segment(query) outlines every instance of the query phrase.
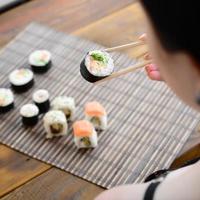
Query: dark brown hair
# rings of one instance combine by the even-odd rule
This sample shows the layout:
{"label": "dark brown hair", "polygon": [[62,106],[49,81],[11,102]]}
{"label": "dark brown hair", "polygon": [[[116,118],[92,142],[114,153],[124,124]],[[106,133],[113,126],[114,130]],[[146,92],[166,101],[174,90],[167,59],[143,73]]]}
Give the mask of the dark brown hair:
{"label": "dark brown hair", "polygon": [[188,53],[200,64],[200,26],[199,28],[200,22],[200,2],[197,0],[192,0],[188,1],[184,0],[141,0],[143,6],[147,13],[150,18],[154,28],[160,40],[163,47],[167,50],[171,52],[184,51]]}

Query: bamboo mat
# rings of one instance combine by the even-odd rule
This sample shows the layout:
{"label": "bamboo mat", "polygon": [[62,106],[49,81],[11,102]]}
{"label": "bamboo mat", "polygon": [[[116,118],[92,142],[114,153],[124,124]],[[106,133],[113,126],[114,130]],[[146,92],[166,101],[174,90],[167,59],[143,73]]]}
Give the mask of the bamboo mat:
{"label": "bamboo mat", "polygon": [[[149,81],[144,72],[140,71],[108,82],[98,86],[94,86],[83,79],[79,73],[79,65],[86,52],[93,49],[103,48],[102,46],[87,40],[70,35],[65,34],[36,23],[30,25],[9,44],[3,49],[0,55],[0,87],[9,87],[8,78],[9,73],[14,69],[20,67],[28,67],[28,56],[33,50],[40,49],[48,49],[52,54],[53,67],[45,74],[41,75],[35,75],[35,86],[25,93],[19,95],[15,94],[15,109],[6,114],[0,115],[0,142],[40,160],[44,161],[101,186],[108,188],[121,184],[142,182],[147,175],[156,170],[169,167],[193,131],[198,121],[198,115],[180,102],[169,90],[164,83]],[[77,110],[75,119],[83,119],[83,106],[88,101],[96,100],[102,103],[105,107],[108,113],[109,129],[99,135],[99,145],[96,149],[84,150],[77,150],[73,142],[71,127],[68,135],[63,137],[50,140],[45,139],[45,132],[42,123],[42,119],[34,128],[24,128],[21,123],[19,112],[20,106],[31,101],[32,92],[40,88],[48,89],[52,101],[57,95],[67,95],[75,98],[77,106]],[[122,68],[135,63],[135,61],[122,54],[116,52],[112,54],[117,68]]]}

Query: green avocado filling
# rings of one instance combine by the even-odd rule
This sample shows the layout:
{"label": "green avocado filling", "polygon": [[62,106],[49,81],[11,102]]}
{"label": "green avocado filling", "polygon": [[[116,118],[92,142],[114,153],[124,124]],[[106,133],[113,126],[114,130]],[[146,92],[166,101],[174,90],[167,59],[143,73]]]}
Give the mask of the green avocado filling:
{"label": "green avocado filling", "polygon": [[95,60],[104,63],[102,64],[107,64],[109,59],[108,60],[107,54],[106,56],[103,52],[97,51],[93,51],[95,52],[92,52],[90,56]]}

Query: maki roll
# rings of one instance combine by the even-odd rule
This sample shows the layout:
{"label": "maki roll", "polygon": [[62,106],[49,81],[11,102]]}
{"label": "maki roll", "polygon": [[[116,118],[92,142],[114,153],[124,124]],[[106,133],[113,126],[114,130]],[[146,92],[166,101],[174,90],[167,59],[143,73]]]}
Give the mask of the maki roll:
{"label": "maki roll", "polygon": [[14,106],[14,96],[11,90],[9,89],[4,88],[0,88],[0,114],[3,113],[10,111]]}
{"label": "maki roll", "polygon": [[93,101],[94,102],[90,102],[86,103],[84,112],[85,114],[85,119],[91,122],[97,131],[98,130],[105,130],[107,127],[107,116],[106,112],[104,108],[99,102]]}
{"label": "maki roll", "polygon": [[92,124],[86,120],[82,120],[75,122],[73,125],[74,140],[75,144],[78,148],[93,148],[97,146],[98,142],[97,132],[95,130]]}
{"label": "maki roll", "polygon": [[53,110],[46,113],[43,119],[44,124],[44,128],[45,128],[47,135],[46,133],[46,138],[50,138],[59,136],[66,135],[68,130],[68,126],[66,118],[63,112],[55,110]]}
{"label": "maki roll", "polygon": [[23,68],[19,69],[17,69],[12,72],[11,73],[9,76],[9,80],[13,89],[17,92],[24,92],[31,88],[33,86],[34,82],[33,72],[31,70]]}
{"label": "maki roll", "polygon": [[20,114],[22,118],[22,121],[25,126],[32,126],[36,125],[38,121],[39,111],[38,107],[36,105],[32,104],[27,104],[23,106],[22,106],[20,110]]}
{"label": "maki roll", "polygon": [[34,102],[37,106],[39,109],[40,113],[44,113],[48,111],[50,107],[49,94],[47,90],[41,89],[39,90],[38,90],[35,92],[34,92],[32,97]]}
{"label": "maki roll", "polygon": [[64,96],[61,96],[57,97],[53,100],[51,105],[53,110],[58,110],[62,111],[65,115],[67,120],[71,121],[73,117],[75,112],[75,102],[73,98],[71,97]]}
{"label": "maki roll", "polygon": [[45,50],[38,50],[34,51],[34,52],[30,54],[29,59],[29,63],[33,71],[37,73],[43,73],[47,71],[48,71],[48,70],[51,66],[51,53],[49,51]]}
{"label": "maki roll", "polygon": [[94,50],[96,51],[90,51],[86,56],[81,63],[80,68],[80,72],[84,79],[85,79],[89,82],[95,82],[104,78],[112,74],[112,73],[114,69],[114,65],[113,60],[110,55],[106,52],[98,50]]}

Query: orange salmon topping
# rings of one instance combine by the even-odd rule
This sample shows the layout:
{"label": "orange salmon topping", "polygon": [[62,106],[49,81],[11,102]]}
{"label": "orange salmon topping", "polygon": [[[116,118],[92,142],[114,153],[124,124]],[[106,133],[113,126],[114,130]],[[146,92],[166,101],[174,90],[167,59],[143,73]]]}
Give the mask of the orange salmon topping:
{"label": "orange salmon topping", "polygon": [[85,120],[79,120],[81,121],[76,121],[73,125],[73,132],[75,136],[82,137],[89,136],[91,135],[93,131],[93,127],[91,123]]}
{"label": "orange salmon topping", "polygon": [[91,102],[86,103],[85,108],[85,114],[89,115],[90,116],[96,116],[100,117],[107,114],[106,113],[106,112],[103,106],[99,103],[95,101]]}

